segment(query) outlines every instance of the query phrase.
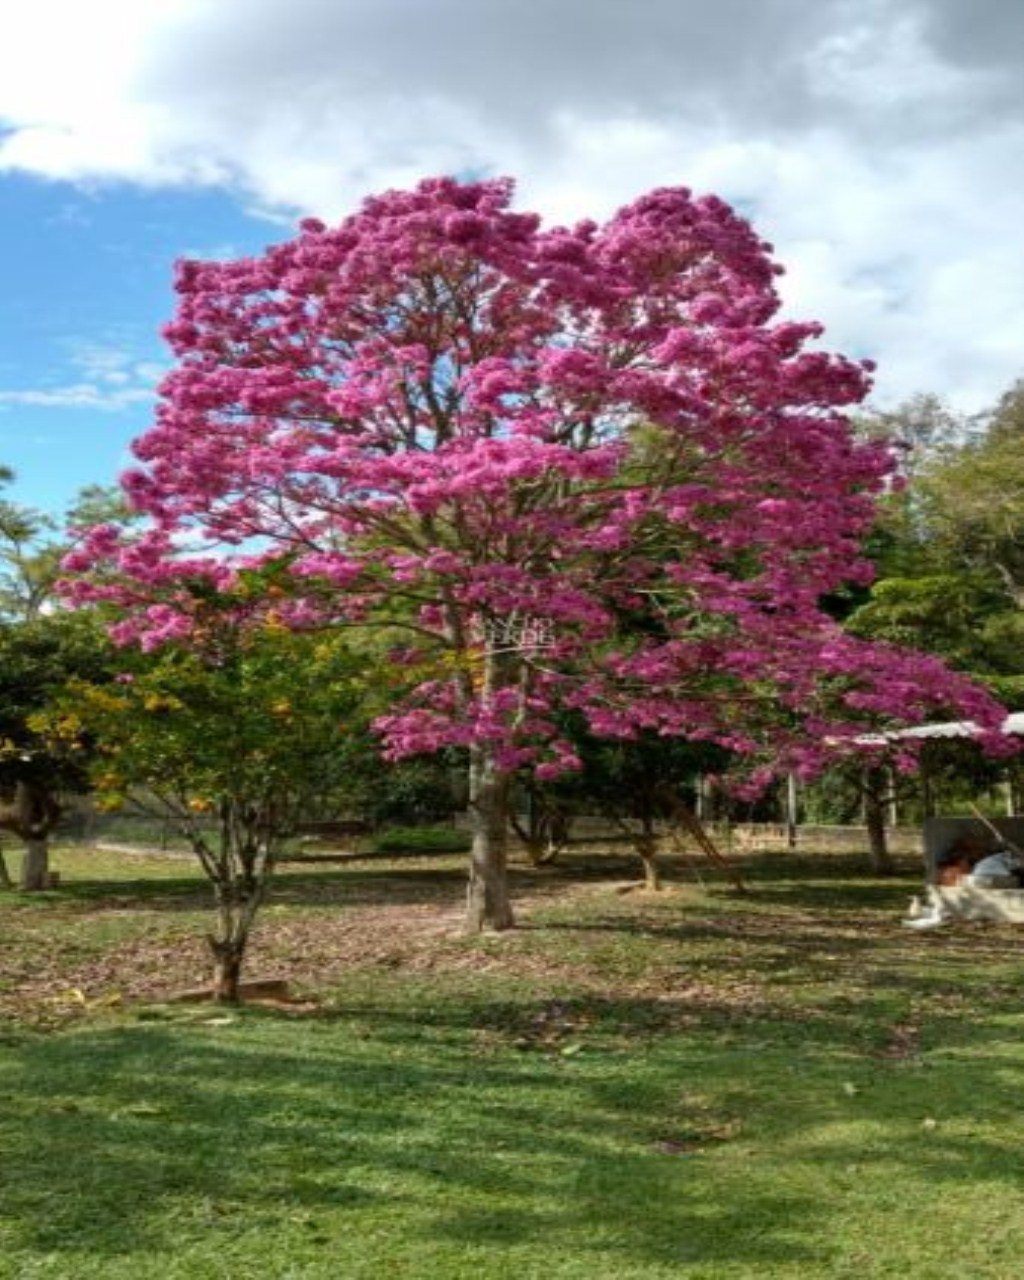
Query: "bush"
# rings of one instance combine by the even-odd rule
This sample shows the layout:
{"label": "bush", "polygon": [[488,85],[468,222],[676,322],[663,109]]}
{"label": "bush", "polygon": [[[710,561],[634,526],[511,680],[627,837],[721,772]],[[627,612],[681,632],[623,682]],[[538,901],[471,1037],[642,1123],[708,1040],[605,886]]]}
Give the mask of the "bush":
{"label": "bush", "polygon": [[375,838],[373,847],[376,853],[408,852],[461,852],[469,849],[470,841],[467,833],[451,827],[393,827],[383,831]]}

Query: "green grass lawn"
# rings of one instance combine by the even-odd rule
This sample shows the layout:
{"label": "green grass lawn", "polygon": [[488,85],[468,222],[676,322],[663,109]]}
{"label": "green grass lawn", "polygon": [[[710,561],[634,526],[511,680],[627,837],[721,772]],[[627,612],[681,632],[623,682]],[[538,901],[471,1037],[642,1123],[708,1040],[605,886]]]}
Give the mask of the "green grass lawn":
{"label": "green grass lawn", "polygon": [[187,862],[77,852],[57,855],[65,886],[43,896],[0,896],[0,1276],[184,1278],[605,1277],[1017,1277],[1024,1274],[1024,1023],[1020,932],[972,924],[918,936],[898,926],[912,882],[870,880],[851,859],[775,858],[751,862],[752,894],[742,899],[722,885],[679,882],[662,896],[623,891],[624,865],[579,856],[563,871],[516,874],[522,927],[506,937],[468,940],[457,934],[462,875],[455,857],[286,870],[255,942],[251,972],[292,977],[300,998],[293,1006],[226,1009],[159,1000],[203,973],[204,890]]}

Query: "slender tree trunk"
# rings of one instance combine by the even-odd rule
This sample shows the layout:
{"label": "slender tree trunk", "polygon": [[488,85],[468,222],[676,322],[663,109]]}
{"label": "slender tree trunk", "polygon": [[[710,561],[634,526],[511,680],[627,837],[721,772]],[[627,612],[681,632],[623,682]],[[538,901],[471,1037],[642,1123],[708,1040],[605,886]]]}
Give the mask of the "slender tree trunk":
{"label": "slender tree trunk", "polygon": [[208,935],[208,941],[214,962],[212,998],[219,1003],[237,1003],[239,999],[239,983],[252,924],[258,905],[258,893],[241,891],[238,885],[215,886],[218,898],[219,936]]}
{"label": "slender tree trunk", "polygon": [[543,838],[539,838],[535,840],[526,840],[523,844],[530,867],[537,868],[551,865],[555,862],[561,849]]}
{"label": "slender tree trunk", "polygon": [[9,889],[13,889],[14,885],[8,870],[2,850],[0,850],[0,888]]}
{"label": "slender tree trunk", "polygon": [[1020,780],[1018,771],[1012,765],[1007,768],[1006,783],[1007,807],[1007,816],[1014,816],[1020,812]]}
{"label": "slender tree trunk", "polygon": [[888,767],[885,772],[887,790],[886,809],[886,818],[887,826],[893,829],[899,827],[899,805],[897,795],[897,776],[894,768]]}
{"label": "slender tree trunk", "polygon": [[633,843],[643,865],[645,881],[645,888],[650,891],[660,891],[663,887],[660,867],[657,856],[657,840],[652,830],[646,828],[643,833],[635,837]]}
{"label": "slender tree trunk", "polygon": [[214,960],[213,999],[219,1003],[237,1003],[239,998],[239,986],[246,943],[248,939],[235,937],[226,941],[217,940],[211,937],[208,939]]}
{"label": "slender tree trunk", "polygon": [[515,814],[510,812],[510,824],[523,847],[530,865],[536,868],[553,864],[568,842],[571,820],[558,811],[539,808],[535,798],[531,798],[531,808],[525,824],[519,821]]}
{"label": "slender tree trunk", "polygon": [[470,751],[470,785],[469,812],[472,837],[467,904],[466,929],[470,934],[489,930],[502,931],[514,927],[514,918],[508,891],[507,862],[507,837],[510,779],[497,768],[491,749],[484,747],[472,747]]}
{"label": "slender tree trunk", "polygon": [[697,820],[702,823],[709,822],[714,818],[711,791],[710,786],[705,775],[702,773],[697,775],[696,784],[695,807],[694,811]]}
{"label": "slender tree trunk", "polygon": [[[248,943],[256,916],[267,889],[273,868],[273,859],[268,855],[261,859],[258,850],[254,853],[251,848],[240,856],[245,866],[239,866],[240,857],[237,852],[229,856],[226,844],[222,848],[219,866],[213,864],[215,894],[217,901],[219,927],[217,935],[211,934],[207,938],[214,962],[213,998],[218,1002],[235,1003],[239,1000],[239,983]],[[239,835],[228,833],[227,839],[234,840]]]}
{"label": "slender tree trunk", "polygon": [[48,886],[49,876],[49,846],[47,837],[29,836],[25,838],[25,848],[21,867],[20,888],[24,891],[32,892],[45,890]]}
{"label": "slender tree trunk", "polygon": [[871,869],[877,874],[888,875],[893,873],[894,865],[888,845],[886,818],[887,778],[884,770],[876,768],[867,768],[864,773],[863,786],[864,818],[868,836]]}
{"label": "slender tree trunk", "polygon": [[798,842],[798,827],[799,803],[796,774],[789,772],[786,777],[786,814],[787,848],[791,850],[796,850]]}

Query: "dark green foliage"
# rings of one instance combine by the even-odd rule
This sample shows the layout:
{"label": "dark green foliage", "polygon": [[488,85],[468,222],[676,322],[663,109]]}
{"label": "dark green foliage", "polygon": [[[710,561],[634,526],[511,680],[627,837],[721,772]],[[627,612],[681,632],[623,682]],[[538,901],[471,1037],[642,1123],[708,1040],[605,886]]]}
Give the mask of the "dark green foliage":
{"label": "dark green foliage", "polygon": [[89,616],[58,613],[29,622],[0,623],[0,785],[10,785],[22,778],[45,784],[52,790],[87,790],[84,744],[77,737],[62,738],[42,731],[34,719],[51,707],[73,679],[101,682],[109,678],[112,661],[112,649],[102,631]]}
{"label": "dark green foliage", "polygon": [[867,600],[862,601],[846,622],[850,629],[867,638],[922,649],[979,678],[1012,709],[1024,708],[1024,419],[1024,385],[1012,387],[990,413],[974,419],[958,419],[933,398],[920,397],[892,413],[875,417],[867,426],[906,442],[906,489],[891,495],[883,505],[872,549],[879,576]]}
{"label": "dark green foliage", "polygon": [[445,821],[459,808],[454,788],[461,783],[462,770],[444,756],[417,759],[388,764],[380,760],[378,740],[375,735],[369,735],[358,775],[350,775],[349,786],[352,806],[375,827],[391,824],[405,826]]}
{"label": "dark green foliage", "polygon": [[381,831],[373,840],[373,851],[380,853],[425,852],[459,852],[467,850],[470,844],[468,833],[452,827],[392,827]]}

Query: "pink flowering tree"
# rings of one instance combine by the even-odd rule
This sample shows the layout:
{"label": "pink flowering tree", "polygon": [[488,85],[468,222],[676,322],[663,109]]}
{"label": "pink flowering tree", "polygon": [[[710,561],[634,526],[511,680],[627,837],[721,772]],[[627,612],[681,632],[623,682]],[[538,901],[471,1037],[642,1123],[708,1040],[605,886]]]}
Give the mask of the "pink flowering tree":
{"label": "pink flowering tree", "polygon": [[[857,550],[892,466],[885,446],[854,439],[844,412],[866,394],[869,367],[813,348],[820,325],[780,321],[770,248],[720,199],[656,189],[603,223],[544,229],[536,216],[511,209],[511,182],[434,180],[372,198],[337,228],[308,219],[296,238],[248,261],[180,263],[178,316],[165,332],[179,362],[164,383],[155,425],[133,446],[140,465],[121,481],[150,530],[125,546],[114,527],[96,527],[69,563],[86,574],[75,591],[122,607],[118,636],[151,645],[189,635],[188,592],[175,593],[175,576],[208,572],[226,587],[237,566],[272,561],[286,588],[274,611],[285,624],[380,626],[407,637],[391,657],[418,673],[412,692],[377,722],[392,757],[456,746],[468,750],[472,825],[468,924],[472,930],[513,924],[504,868],[509,782],[519,770],[543,779],[580,766],[558,717],[580,717],[597,737],[629,739],[642,731],[721,743],[753,764],[809,772],[871,728],[913,723],[938,710],[996,726],[1002,709],[933,660],[846,637],[818,606],[823,594],[869,573]],[[181,557],[199,539],[219,546],[213,558]]]}

